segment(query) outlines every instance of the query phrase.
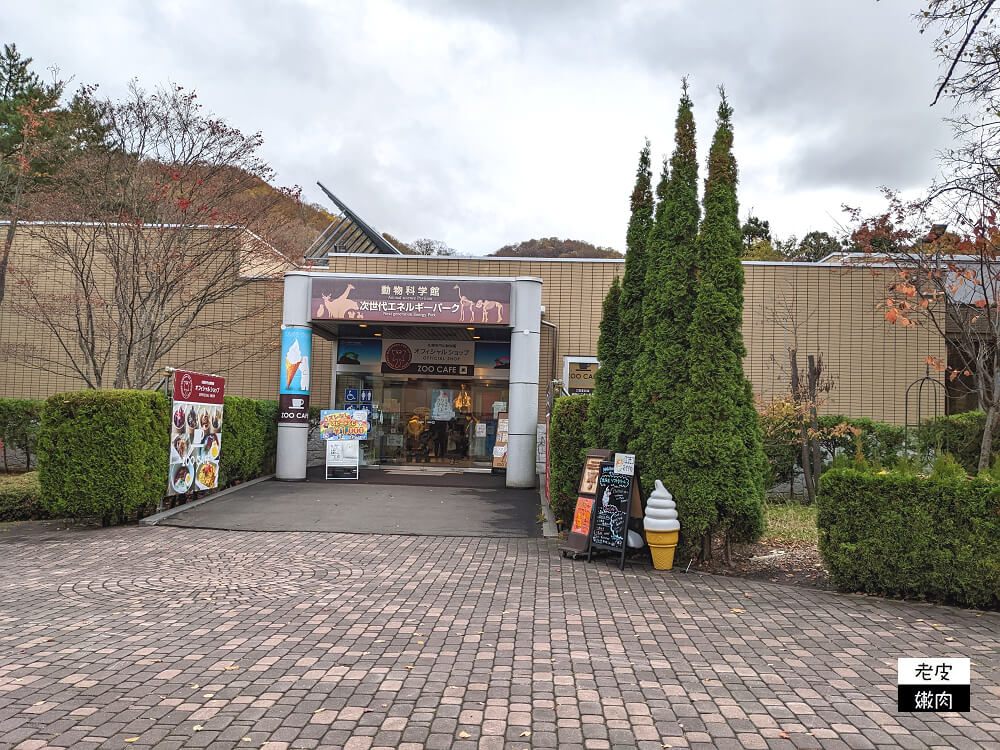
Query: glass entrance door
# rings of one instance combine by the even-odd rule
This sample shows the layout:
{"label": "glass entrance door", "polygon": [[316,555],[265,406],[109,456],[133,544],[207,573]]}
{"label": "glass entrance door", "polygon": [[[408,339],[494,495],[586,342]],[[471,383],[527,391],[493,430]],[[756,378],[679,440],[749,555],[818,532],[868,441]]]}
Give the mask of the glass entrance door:
{"label": "glass entrance door", "polygon": [[496,435],[497,413],[506,410],[508,391],[506,381],[463,381],[383,378],[381,384],[380,408],[377,417],[378,451],[381,464],[434,464],[466,467],[491,465],[492,450]]}

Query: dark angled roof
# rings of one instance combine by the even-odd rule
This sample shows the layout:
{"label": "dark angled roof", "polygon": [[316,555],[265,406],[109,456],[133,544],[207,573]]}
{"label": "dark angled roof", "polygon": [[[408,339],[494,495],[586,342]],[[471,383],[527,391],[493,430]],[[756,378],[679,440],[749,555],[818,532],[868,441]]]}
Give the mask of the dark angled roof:
{"label": "dark angled roof", "polygon": [[325,264],[329,253],[351,253],[401,255],[400,251],[385,239],[323,185],[317,182],[319,186],[341,212],[340,216],[326,228],[307,250],[304,255],[304,261],[308,264]]}

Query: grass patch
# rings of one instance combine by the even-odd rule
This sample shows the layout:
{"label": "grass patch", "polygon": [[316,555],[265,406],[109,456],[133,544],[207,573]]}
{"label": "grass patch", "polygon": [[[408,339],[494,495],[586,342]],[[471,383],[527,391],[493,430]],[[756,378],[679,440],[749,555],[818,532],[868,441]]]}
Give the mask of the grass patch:
{"label": "grass patch", "polygon": [[49,517],[41,505],[40,498],[39,471],[33,471],[22,474],[0,474],[0,521],[12,521],[29,520]]}
{"label": "grass patch", "polygon": [[815,505],[805,505],[797,503],[774,503],[768,502],[765,507],[766,519],[766,528],[762,540],[777,542],[791,542],[816,544],[818,540],[817,523],[817,509]]}

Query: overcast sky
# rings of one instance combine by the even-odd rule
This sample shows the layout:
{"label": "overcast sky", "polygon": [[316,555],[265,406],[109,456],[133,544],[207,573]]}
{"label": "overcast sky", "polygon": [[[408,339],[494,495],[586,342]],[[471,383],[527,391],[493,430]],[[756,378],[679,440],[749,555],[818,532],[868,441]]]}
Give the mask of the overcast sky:
{"label": "overcast sky", "polygon": [[916,0],[634,0],[433,0],[404,2],[357,0],[68,1],[38,0],[5,6],[3,30],[40,72],[55,64],[76,83],[97,83],[105,95],[120,96],[132,77],[148,88],[171,81],[197,91],[203,104],[245,131],[263,131],[265,155],[283,185],[302,185],[306,199],[328,205],[314,182],[321,181],[373,226],[408,241],[422,236],[442,240],[463,253],[482,254],[519,240],[547,236],[581,239],[623,250],[630,191],[643,138],[652,140],[655,170],[671,148],[681,76],[690,76],[703,173],[721,83],[735,110],[735,148],[740,170],[740,210],[769,220],[778,237],[837,228],[843,203],[878,207],[878,185],[918,192],[936,173],[935,153],[948,144],[944,105],[930,106],[937,69],[929,36],[921,36],[910,15],[920,6]]}

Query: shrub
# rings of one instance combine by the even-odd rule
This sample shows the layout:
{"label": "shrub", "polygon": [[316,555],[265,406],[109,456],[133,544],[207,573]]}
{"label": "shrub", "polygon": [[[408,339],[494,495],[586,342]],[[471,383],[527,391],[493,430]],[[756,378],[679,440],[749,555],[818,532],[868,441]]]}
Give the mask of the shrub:
{"label": "shrub", "polygon": [[269,403],[252,399],[225,395],[224,401],[222,449],[220,457],[220,487],[254,478],[263,474],[268,461],[274,455],[277,430],[276,421],[273,430],[274,442],[268,442],[271,431],[266,421],[271,408],[261,405]]}
{"label": "shrub", "polygon": [[[971,411],[949,416],[944,416],[924,422],[917,430],[918,450],[925,455],[942,450],[951,453],[962,465],[968,473],[975,474],[978,467],[979,456],[985,422],[985,413],[981,411]],[[1000,453],[1000,430],[995,430],[993,438],[992,454]]]}
{"label": "shrub", "polygon": [[[825,452],[831,456],[843,451],[855,455],[859,446],[863,457],[870,464],[889,467],[895,463],[903,449],[905,440],[905,427],[864,418],[849,418],[843,415],[821,415],[818,420],[821,433],[820,442]],[[860,431],[859,436],[850,431],[845,434],[837,434],[835,429],[842,422]]]}
{"label": "shrub", "polygon": [[763,446],[771,472],[769,486],[779,483],[789,482],[793,479],[801,457],[801,436],[799,420],[795,406],[789,399],[776,399],[758,409],[759,419],[761,427]]}
{"label": "shrub", "polygon": [[984,478],[971,479],[926,478],[831,469],[821,478],[818,505],[819,549],[835,585],[842,590],[931,599],[970,607],[993,608],[1000,606],[1000,549],[995,542],[1000,536],[1000,486]]}
{"label": "shrub", "polygon": [[162,497],[166,489],[168,466],[169,403],[163,393],[129,390],[71,392],[54,395],[45,401],[38,441],[39,473],[42,502],[48,512],[57,516],[100,518],[105,525],[126,520],[134,513],[154,504]]}
{"label": "shrub", "polygon": [[279,405],[277,400],[257,400],[258,417],[262,421],[264,432],[264,451],[261,464],[258,471],[259,475],[273,474],[275,470],[277,447],[277,432]]}
{"label": "shrub", "polygon": [[32,457],[36,452],[38,430],[40,425],[43,402],[23,399],[0,399],[0,443],[3,447],[4,469],[9,471],[9,449],[17,450],[23,453],[24,457],[23,467],[30,470]]}
{"label": "shrub", "polygon": [[584,434],[591,397],[583,395],[556,398],[552,411],[550,433],[550,505],[555,518],[564,525],[568,525],[574,512],[580,478],[588,445]]}
{"label": "shrub", "polygon": [[49,517],[41,503],[41,492],[37,470],[23,474],[4,476],[0,476],[0,521],[18,521],[44,518]]}

